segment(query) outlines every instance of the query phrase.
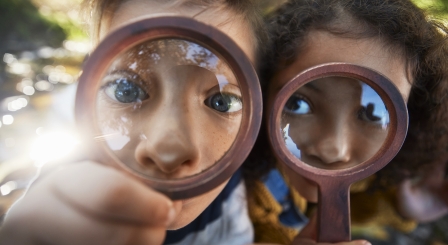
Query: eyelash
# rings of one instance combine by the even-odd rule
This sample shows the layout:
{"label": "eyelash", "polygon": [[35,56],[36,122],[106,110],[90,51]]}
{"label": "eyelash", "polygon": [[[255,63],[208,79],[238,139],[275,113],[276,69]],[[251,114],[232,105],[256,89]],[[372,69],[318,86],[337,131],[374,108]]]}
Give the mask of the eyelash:
{"label": "eyelash", "polygon": [[[293,94],[288,100],[285,104],[284,109],[282,109],[288,113],[296,115],[304,115],[312,113],[312,105],[308,100],[307,98],[299,94]],[[307,108],[305,108],[306,112],[301,112],[299,113],[295,111],[302,109],[301,106],[303,106],[303,103],[300,105],[297,104],[297,101],[303,101],[306,105]],[[288,108],[288,106],[296,106],[299,108],[294,109]],[[292,101],[295,100],[297,100],[296,101]]]}
{"label": "eyelash", "polygon": [[[130,74],[126,71],[120,71],[110,74],[104,79],[109,81],[101,87],[101,89],[109,99],[113,100],[117,104],[125,105],[127,104],[131,105],[140,102],[149,98],[148,89],[143,89],[140,85],[147,85],[141,81],[138,75],[134,74]],[[129,92],[134,93],[135,98],[124,98],[130,94],[124,94],[127,92],[125,91],[121,94],[117,94],[117,89],[119,85],[128,86],[123,88],[125,89],[131,90],[135,90]],[[129,101],[122,101],[116,96],[123,96],[122,100],[128,99],[132,99]]]}
{"label": "eyelash", "polygon": [[[211,96],[207,97],[205,101],[204,100],[205,105],[216,111],[220,113],[232,114],[241,112],[242,106],[242,102],[241,97],[238,96],[234,94],[228,93],[220,92],[218,93],[212,94]],[[212,100],[216,98],[216,96],[220,96],[221,98],[221,102],[226,99],[228,100],[223,102],[228,104],[224,105],[220,104],[216,105],[219,101],[214,101]],[[214,105],[217,107],[221,106],[225,106],[229,107],[230,106],[235,105],[236,108],[225,108],[226,111],[215,108]]]}
{"label": "eyelash", "polygon": [[[150,96],[146,89],[144,89],[139,85],[146,83],[140,82],[135,82],[136,77],[140,81],[138,75],[134,74],[130,74],[126,71],[118,71],[120,72],[115,72],[107,76],[104,80],[110,80],[100,88],[107,97],[115,102],[114,105],[121,108],[137,104],[150,98]],[[204,101],[204,104],[219,114],[228,116],[241,113],[242,105],[241,97],[233,93],[219,91],[209,95]],[[117,90],[120,85],[124,86],[123,90],[127,90],[129,94],[123,94],[127,91],[125,91],[117,95]],[[121,100],[116,96],[122,96]],[[130,96],[130,98],[125,98]]]}
{"label": "eyelash", "polygon": [[[363,106],[358,110],[358,113],[357,118],[362,121],[368,124],[377,128],[382,128],[382,129],[386,128],[388,124],[387,121],[389,120],[383,120],[383,117],[379,117],[375,115],[371,112],[368,112],[368,110],[373,110],[373,108],[370,109]],[[366,113],[368,113],[372,114],[371,116],[375,117],[373,120],[369,118],[369,115],[366,115]],[[387,116],[388,118],[388,114],[383,116]],[[377,119],[377,120],[374,119],[378,118]]]}

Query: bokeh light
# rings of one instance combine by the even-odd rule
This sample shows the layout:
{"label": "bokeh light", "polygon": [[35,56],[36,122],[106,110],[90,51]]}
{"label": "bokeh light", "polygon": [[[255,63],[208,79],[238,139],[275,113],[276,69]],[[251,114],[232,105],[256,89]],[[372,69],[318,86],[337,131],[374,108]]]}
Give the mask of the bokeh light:
{"label": "bokeh light", "polygon": [[2,117],[2,121],[4,125],[9,125],[13,124],[14,120],[14,117],[11,115],[5,115]]}
{"label": "bokeh light", "polygon": [[39,167],[48,162],[59,160],[69,156],[75,150],[77,145],[79,145],[80,141],[74,134],[66,132],[53,132],[51,133],[43,134],[38,137],[34,142],[31,147],[30,156],[33,161],[37,167]]}
{"label": "bokeh light", "polygon": [[24,87],[22,92],[26,95],[32,95],[36,92],[35,91],[34,87],[30,86],[26,86]]}
{"label": "bokeh light", "polygon": [[1,186],[0,189],[1,195],[3,195],[4,196],[9,194],[17,188],[17,183],[14,181],[10,181],[6,183]]}

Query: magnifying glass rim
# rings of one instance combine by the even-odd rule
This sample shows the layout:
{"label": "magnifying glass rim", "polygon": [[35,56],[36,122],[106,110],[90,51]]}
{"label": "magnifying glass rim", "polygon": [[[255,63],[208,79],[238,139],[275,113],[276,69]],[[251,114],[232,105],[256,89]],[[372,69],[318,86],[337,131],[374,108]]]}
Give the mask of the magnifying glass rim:
{"label": "magnifying glass rim", "polygon": [[[388,80],[385,76],[369,68],[357,65],[346,63],[335,62],[319,65],[308,69],[299,74],[288,82],[278,93],[274,101],[274,105],[269,118],[269,125],[268,129],[272,147],[279,158],[291,168],[305,177],[318,183],[329,180],[325,178],[329,176],[345,179],[351,183],[364,178],[378,171],[391,161],[400,149],[406,136],[408,124],[408,115],[406,105],[399,91],[392,82]],[[368,160],[362,163],[348,168],[331,170],[318,168],[303,162],[287,149],[281,129],[281,117],[285,104],[292,94],[300,87],[309,82],[322,78],[332,76],[336,76],[356,79],[365,83],[372,87],[380,96],[386,106],[389,114],[390,122],[388,126],[388,134],[383,144],[377,153]]]}
{"label": "magnifying glass rim", "polygon": [[[152,178],[139,173],[120,161],[103,141],[101,148],[109,153],[101,158],[104,162],[113,162],[119,167],[150,186],[174,199],[184,199],[199,195],[213,189],[231,177],[247,157],[256,140],[260,127],[262,115],[262,99],[260,86],[257,75],[249,59],[237,44],[229,37],[214,27],[187,17],[177,16],[157,16],[150,18],[139,20],[116,30],[104,39],[91,55],[85,64],[82,75],[80,76],[76,99],[75,111],[77,124],[92,136],[100,134],[96,121],[96,99],[101,80],[112,61],[126,50],[140,43],[151,40],[170,39],[180,39],[194,42],[218,54],[231,68],[240,86],[243,107],[240,128],[233,144],[221,159],[207,170],[196,175],[178,179],[167,180]],[[94,86],[87,80],[98,81]]]}

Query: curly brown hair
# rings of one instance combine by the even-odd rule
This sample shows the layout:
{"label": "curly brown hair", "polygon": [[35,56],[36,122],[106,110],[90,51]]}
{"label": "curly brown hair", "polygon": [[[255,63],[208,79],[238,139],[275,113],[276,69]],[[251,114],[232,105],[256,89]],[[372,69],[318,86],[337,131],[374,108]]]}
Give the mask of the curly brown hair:
{"label": "curly brown hair", "polygon": [[[382,170],[377,173],[376,187],[384,187],[396,184],[405,178],[421,175],[421,166],[440,161],[439,157],[448,151],[448,29],[442,22],[432,19],[409,0],[292,0],[281,7],[269,21],[272,42],[262,75],[268,83],[272,75],[291,64],[300,54],[301,50],[306,46],[306,37],[313,30],[325,30],[335,35],[353,38],[368,38],[377,37],[385,41],[390,51],[400,51],[395,55],[402,55],[407,63],[409,79],[413,83],[408,103],[410,123],[408,133],[402,148],[395,158]],[[245,164],[249,166],[262,163],[258,175],[265,173],[273,164],[267,148],[266,137],[262,137],[257,148]],[[256,155],[262,153],[262,159]]]}

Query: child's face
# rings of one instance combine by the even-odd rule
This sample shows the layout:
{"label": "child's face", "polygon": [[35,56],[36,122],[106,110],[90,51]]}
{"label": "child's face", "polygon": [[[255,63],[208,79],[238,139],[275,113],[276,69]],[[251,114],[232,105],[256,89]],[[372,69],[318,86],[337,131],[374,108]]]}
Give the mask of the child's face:
{"label": "child's face", "polygon": [[[107,118],[114,117],[121,123],[110,128],[123,128],[127,132],[124,136],[135,140],[125,142],[126,146],[115,152],[120,159],[135,159],[132,167],[152,177],[166,179],[180,178],[199,173],[221,158],[230,147],[239,129],[241,118],[241,96],[238,84],[229,67],[219,59],[210,55],[206,49],[186,41],[172,40],[146,42],[129,50],[112,64],[103,82],[102,89],[98,96],[98,116],[101,129],[105,131],[107,124],[101,126],[102,121],[111,123]],[[133,0],[124,2],[115,12],[110,21],[110,25],[102,29],[103,37],[115,29],[136,19],[164,13],[193,17],[197,20],[216,27],[229,36],[239,45],[253,63],[255,56],[252,35],[247,34],[248,24],[237,17],[232,11],[214,7],[206,10],[196,7],[166,7],[164,2]],[[174,222],[169,225],[169,229],[178,229],[190,223],[212,202],[225,186],[226,182],[209,192],[190,199],[173,202],[178,215]],[[222,92],[231,103],[229,108],[223,108],[220,96]],[[142,101],[138,105],[139,113],[134,113],[127,103]],[[124,113],[120,117],[112,116],[121,111]],[[178,58],[189,56],[194,58],[188,59]],[[153,55],[145,57],[145,52]],[[132,82],[135,77],[140,81]],[[153,81],[147,84],[141,81]]]}
{"label": "child's face", "polygon": [[371,158],[380,148],[384,142],[388,132],[389,116],[386,108],[380,96],[368,85],[352,78],[340,77],[328,77],[315,80],[298,89],[288,100],[283,110],[281,124],[287,147],[293,154],[304,162],[315,167],[323,169],[341,169],[355,166]]}
{"label": "child's face", "polygon": [[[367,139],[354,130],[364,122],[348,121],[349,116],[341,111],[351,111],[350,96],[339,96],[340,92],[356,94],[360,92],[360,85],[354,81],[345,81],[341,78],[328,78],[312,82],[314,88],[310,90],[305,86],[297,91],[312,96],[313,103],[324,103],[318,99],[332,100],[331,104],[326,104],[320,108],[326,108],[329,112],[324,113],[311,111],[307,116],[313,123],[301,123],[299,142],[303,138],[307,138],[312,145],[302,146],[301,153],[304,161],[321,168],[336,169],[349,167],[358,164],[374,155],[386,135],[383,131],[375,133],[375,137],[370,137],[370,145],[366,144]],[[276,94],[287,82],[299,73],[313,66],[330,62],[345,62],[363,66],[376,70],[390,79],[398,88],[405,100],[408,98],[411,86],[406,69],[406,62],[400,55],[392,54],[380,39],[353,39],[336,36],[324,31],[311,31],[305,40],[306,44],[302,49],[295,61],[290,65],[276,74],[269,85],[268,107],[272,104]],[[317,185],[296,174],[291,174],[292,171],[284,171],[298,191],[309,201],[317,202]],[[322,95],[312,94],[312,90],[317,88]],[[331,112],[335,114],[329,119],[323,118]],[[353,101],[357,106],[360,102]],[[310,128],[304,128],[307,124]],[[286,167],[285,163],[280,166]]]}
{"label": "child's face", "polygon": [[99,128],[108,146],[121,161],[136,171],[151,178],[164,179],[177,179],[192,176],[205,171],[222,158],[232,145],[240,128],[243,106],[238,82],[231,69],[225,62],[208,49],[190,41],[171,38],[147,41],[128,50],[115,59],[101,82],[101,87],[97,99],[97,115]]}

